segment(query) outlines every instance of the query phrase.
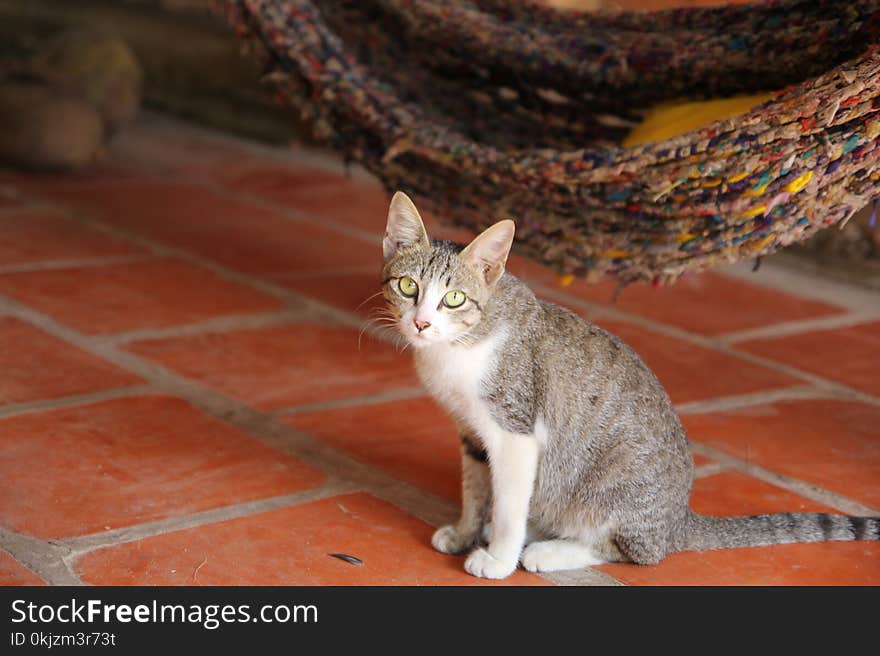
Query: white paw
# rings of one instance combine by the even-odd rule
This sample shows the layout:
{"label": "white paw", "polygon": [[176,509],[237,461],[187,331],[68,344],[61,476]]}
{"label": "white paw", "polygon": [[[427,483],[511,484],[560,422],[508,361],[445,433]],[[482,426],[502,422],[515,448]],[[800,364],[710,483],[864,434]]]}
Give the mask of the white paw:
{"label": "white paw", "polygon": [[545,541],[531,543],[524,550],[521,557],[521,562],[524,568],[531,572],[547,572],[574,569],[600,564],[603,562],[592,555],[588,547],[584,546],[553,541]]}
{"label": "white paw", "polygon": [[465,570],[472,575],[477,577],[495,579],[501,579],[510,575],[516,568],[516,560],[505,561],[497,559],[493,556],[484,548],[479,548],[472,552],[465,562]]}
{"label": "white paw", "polygon": [[431,542],[433,547],[438,551],[445,554],[460,554],[466,551],[472,546],[473,538],[469,536],[464,536],[460,534],[454,525],[448,525],[439,529],[433,534]]}
{"label": "white paw", "polygon": [[521,562],[524,568],[531,572],[540,572],[555,571],[559,569],[559,558],[554,547],[545,543],[538,542],[527,546],[524,550],[521,558]]}

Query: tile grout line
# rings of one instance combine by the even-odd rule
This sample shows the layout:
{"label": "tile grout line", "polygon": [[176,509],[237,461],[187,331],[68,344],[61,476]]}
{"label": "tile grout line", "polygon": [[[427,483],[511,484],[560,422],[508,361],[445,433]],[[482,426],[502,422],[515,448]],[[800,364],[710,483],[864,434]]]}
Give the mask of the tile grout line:
{"label": "tile grout line", "polygon": [[[348,236],[373,245],[377,251],[377,261],[381,245],[382,233],[372,231],[352,225],[333,217],[322,217],[306,211],[299,210],[280,204],[256,194],[245,191],[231,190],[219,183],[209,179],[191,179],[190,183],[210,192],[233,199],[246,205],[250,205],[255,208],[275,213],[289,221],[304,223],[311,225],[328,228],[340,234]],[[385,216],[378,218],[384,224]],[[390,194],[387,199],[390,203]]]}
{"label": "tile grout line", "polygon": [[144,539],[264,513],[271,511],[300,505],[361,491],[358,487],[329,475],[326,481],[317,487],[288,494],[269,497],[222,506],[181,516],[173,517],[146,522],[111,530],[79,536],[47,540],[49,544],[66,550],[65,558],[71,566],[74,561],[87,553]]}
{"label": "tile grout line", "polygon": [[351,397],[305,405],[293,406],[273,410],[268,413],[274,417],[281,417],[330,410],[379,404],[394,401],[407,400],[417,398],[425,398],[429,395],[423,388],[399,388],[376,394]]}
{"label": "tile grout line", "polygon": [[758,273],[753,272],[750,264],[739,263],[721,266],[718,270],[730,279],[749,282],[796,297],[819,302],[853,312],[859,312],[867,310],[874,312],[880,311],[880,297],[875,290],[833,279],[815,272],[808,272],[784,262],[767,261]]}
{"label": "tile grout line", "polygon": [[311,168],[316,168],[327,173],[336,173],[341,176],[350,177],[368,175],[365,168],[353,162],[347,166],[340,158],[324,148],[298,144],[296,148],[268,144],[247,138],[224,133],[200,124],[176,117],[172,118],[152,110],[142,110],[139,117],[142,129],[147,132],[159,130],[188,136],[195,134],[196,138],[212,141],[227,147],[237,148],[251,155],[270,160],[274,163],[289,165],[295,163]]}
{"label": "tile grout line", "polygon": [[820,386],[805,384],[729,396],[715,397],[709,399],[686,402],[674,405],[675,412],[680,415],[701,414],[713,412],[720,412],[758,405],[762,405],[781,401],[837,398],[839,397]]}
{"label": "tile grout line", "polygon": [[268,277],[274,281],[306,281],[330,275],[355,275],[359,274],[370,275],[375,275],[378,283],[380,277],[375,267],[335,267],[331,269],[313,269],[309,271],[304,271],[279,274],[275,274]]}
{"label": "tile grout line", "polygon": [[310,315],[302,309],[294,308],[283,308],[275,311],[241,314],[230,314],[192,323],[159,328],[148,328],[107,335],[94,335],[95,342],[115,346],[122,346],[132,342],[201,335],[230,330],[243,330],[270,327],[309,320]]}
{"label": "tile grout line", "polygon": [[135,255],[100,256],[84,258],[47,260],[36,262],[8,265],[0,265],[0,275],[7,274],[59,270],[71,268],[97,268],[155,260],[156,256],[152,254],[134,254]]}
{"label": "tile grout line", "polygon": [[880,311],[866,311],[864,312],[852,312],[826,317],[793,321],[718,335],[719,340],[728,345],[755,339],[768,339],[793,336],[809,332],[852,327],[864,323],[880,320]]}
{"label": "tile grout line", "polygon": [[860,390],[802,370],[792,366],[777,362],[765,357],[729,348],[730,349],[718,349],[724,353],[742,360],[770,369],[774,369],[795,378],[799,378],[823,390],[827,390],[828,398],[856,401],[875,406],[880,406],[880,397],[871,394]]}
{"label": "tile grout line", "polygon": [[880,511],[854,500],[827,489],[793,477],[774,472],[754,463],[729,454],[723,451],[699,442],[690,441],[691,448],[694,453],[709,458],[733,469],[764,481],[773,485],[834,508],[848,515],[861,516],[880,516]]}
{"label": "tile grout line", "polygon": [[[41,539],[0,528],[0,546],[21,563],[28,563],[28,568],[48,583],[59,585],[85,585],[76,572],[75,563],[81,556],[102,549],[166,534],[299,505],[360,491],[356,486],[330,476],[324,483],[317,487],[289,494],[253,500],[206,510],[178,517],[167,518],[87,535],[55,539]],[[58,565],[59,558],[63,566]]]}
{"label": "tile grout line", "polygon": [[[11,558],[20,567],[24,569],[43,583],[51,585],[44,577],[39,575],[32,567],[27,566],[17,557],[3,547],[4,541],[4,536],[0,534],[0,555],[5,554]],[[8,584],[8,583],[3,586],[8,587],[13,585],[18,586],[23,586],[28,584],[22,583]],[[10,545],[13,541],[7,538]],[[64,585],[63,583],[58,585]]]}
{"label": "tile grout line", "polygon": [[145,395],[159,391],[155,386],[148,384],[135,384],[128,386],[120,387],[84,394],[73,395],[5,405],[0,405],[0,419],[12,417],[37,412],[68,408],[87,404]]}
{"label": "tile grout line", "polygon": [[734,467],[728,463],[713,462],[695,467],[694,474],[695,480],[708,477],[731,470]]}
{"label": "tile grout line", "polygon": [[[40,203],[36,203],[31,199],[26,199],[23,197],[19,197],[15,199],[21,203],[20,205],[14,205],[6,207],[0,207],[0,221],[4,220],[10,217],[27,212],[30,212],[40,207]],[[0,183],[0,189],[2,189],[2,183]]]}
{"label": "tile grout line", "polygon": [[7,552],[17,561],[49,585],[80,586],[85,585],[65,559],[67,552],[65,548],[53,545],[47,541],[16,533],[0,526],[0,548]]}
{"label": "tile grout line", "polygon": [[586,568],[574,570],[564,570],[552,572],[544,572],[537,575],[548,580],[557,585],[562,586],[591,587],[616,587],[625,586],[625,584],[602,571],[593,567],[586,567]]}

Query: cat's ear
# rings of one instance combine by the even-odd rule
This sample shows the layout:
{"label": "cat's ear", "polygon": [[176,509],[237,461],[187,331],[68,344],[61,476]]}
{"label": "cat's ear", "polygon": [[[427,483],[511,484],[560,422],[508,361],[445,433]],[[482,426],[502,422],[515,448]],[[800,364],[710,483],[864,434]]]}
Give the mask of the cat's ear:
{"label": "cat's ear", "polygon": [[505,264],[513,241],[515,230],[515,223],[509,219],[505,219],[489,227],[479,235],[462,251],[460,256],[480,273],[487,284],[491,285],[495,283],[504,271]]}
{"label": "cat's ear", "polygon": [[415,206],[409,197],[401,191],[397,191],[391,200],[383,243],[383,257],[386,262],[396,254],[401,247],[407,246],[418,245],[425,249],[430,249],[430,243],[421,218]]}

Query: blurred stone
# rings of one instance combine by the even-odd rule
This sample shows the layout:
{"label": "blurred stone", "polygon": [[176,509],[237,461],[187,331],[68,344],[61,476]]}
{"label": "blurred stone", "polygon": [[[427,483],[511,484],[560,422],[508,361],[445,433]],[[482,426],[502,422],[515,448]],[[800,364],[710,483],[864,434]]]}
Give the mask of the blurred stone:
{"label": "blurred stone", "polygon": [[132,120],[140,104],[143,91],[143,72],[131,48],[122,39],[85,28],[74,28],[61,33],[44,46],[29,64],[30,72],[66,93],[79,96],[96,108],[102,118],[107,133],[111,134]]}
{"label": "blurred stone", "polygon": [[100,114],[87,102],[79,98],[65,95],[39,82],[7,81],[0,84],[0,161],[20,167],[38,170],[73,170],[80,169],[96,161],[103,151],[105,132]]}

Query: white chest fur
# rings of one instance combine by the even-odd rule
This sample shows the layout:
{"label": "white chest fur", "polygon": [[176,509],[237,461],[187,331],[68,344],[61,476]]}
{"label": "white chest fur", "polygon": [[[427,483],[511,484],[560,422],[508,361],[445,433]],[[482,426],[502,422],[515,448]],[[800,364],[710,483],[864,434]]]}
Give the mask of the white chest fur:
{"label": "white chest fur", "polygon": [[481,386],[494,364],[498,349],[504,341],[504,334],[496,334],[470,346],[456,345],[437,345],[417,351],[415,355],[416,369],[423,384],[431,395],[455,418],[483,438],[495,424],[486,405],[481,399]]}

